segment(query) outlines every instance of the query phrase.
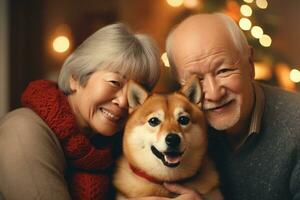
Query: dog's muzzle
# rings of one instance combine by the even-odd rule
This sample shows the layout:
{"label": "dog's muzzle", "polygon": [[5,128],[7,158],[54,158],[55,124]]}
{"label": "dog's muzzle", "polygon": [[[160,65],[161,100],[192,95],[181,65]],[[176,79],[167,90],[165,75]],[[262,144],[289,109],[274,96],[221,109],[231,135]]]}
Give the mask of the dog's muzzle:
{"label": "dog's muzzle", "polygon": [[179,135],[172,133],[171,133],[167,135],[165,139],[165,143],[167,144],[167,150],[164,152],[160,152],[156,147],[152,145],[151,148],[152,153],[163,162],[164,165],[168,167],[177,167],[180,163],[183,152],[180,151],[180,147],[181,139]]}

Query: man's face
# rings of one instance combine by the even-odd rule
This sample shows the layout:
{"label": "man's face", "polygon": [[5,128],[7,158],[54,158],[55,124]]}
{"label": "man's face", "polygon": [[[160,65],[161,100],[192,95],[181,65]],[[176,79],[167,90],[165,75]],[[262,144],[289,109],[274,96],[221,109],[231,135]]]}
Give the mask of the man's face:
{"label": "man's face", "polygon": [[245,123],[249,123],[253,102],[253,94],[252,81],[253,75],[252,70],[252,66],[247,56],[242,56],[233,43],[228,35],[224,34],[222,40],[222,35],[218,36],[215,32],[208,35],[198,34],[196,29],[192,33],[186,32],[180,35],[174,36],[172,50],[173,61],[177,68],[179,79],[182,85],[192,74],[196,74],[200,80],[204,96],[202,104],[204,112],[209,123],[212,127],[218,130],[225,130],[233,133],[245,127]]}

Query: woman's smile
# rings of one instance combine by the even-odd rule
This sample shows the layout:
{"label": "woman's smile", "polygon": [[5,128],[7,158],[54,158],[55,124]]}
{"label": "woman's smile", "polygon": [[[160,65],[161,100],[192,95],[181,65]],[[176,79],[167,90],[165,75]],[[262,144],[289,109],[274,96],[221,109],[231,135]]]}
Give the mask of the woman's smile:
{"label": "woman's smile", "polygon": [[121,114],[117,113],[113,113],[110,111],[102,107],[100,108],[99,109],[105,118],[106,118],[111,121],[116,123],[117,122],[121,119]]}

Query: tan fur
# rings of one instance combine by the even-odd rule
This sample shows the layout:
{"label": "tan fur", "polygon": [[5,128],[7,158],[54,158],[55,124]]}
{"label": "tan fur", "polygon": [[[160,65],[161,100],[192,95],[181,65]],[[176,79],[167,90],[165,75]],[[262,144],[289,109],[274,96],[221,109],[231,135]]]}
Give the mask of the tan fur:
{"label": "tan fur", "polygon": [[[219,184],[218,176],[213,163],[207,156],[207,138],[206,127],[204,121],[204,117],[197,104],[200,98],[197,92],[191,99],[196,102],[191,103],[186,97],[191,93],[186,93],[186,88],[183,88],[180,92],[167,95],[160,95],[156,94],[149,96],[143,91],[133,89],[132,94],[136,95],[141,93],[142,98],[138,98],[139,96],[128,97],[131,102],[131,113],[125,128],[123,143],[123,151],[124,155],[117,161],[117,166],[113,182],[118,191],[118,195],[117,199],[148,196],[159,196],[172,197],[172,194],[164,188],[162,184],[153,183],[142,177],[136,175],[130,168],[129,163],[135,167],[145,172],[149,175],[164,182],[177,182],[195,190],[205,197],[209,197],[211,192],[217,189]],[[166,136],[171,133],[175,133],[179,135],[181,139],[180,148],[184,153],[181,158],[180,164],[176,167],[171,168],[164,165],[162,161],[155,156],[150,150],[151,145],[162,151],[166,147],[165,140]],[[177,116],[187,115],[190,119],[190,123],[185,126],[178,123]],[[153,127],[148,124],[148,119],[154,116],[161,120],[161,124],[157,126]]]}

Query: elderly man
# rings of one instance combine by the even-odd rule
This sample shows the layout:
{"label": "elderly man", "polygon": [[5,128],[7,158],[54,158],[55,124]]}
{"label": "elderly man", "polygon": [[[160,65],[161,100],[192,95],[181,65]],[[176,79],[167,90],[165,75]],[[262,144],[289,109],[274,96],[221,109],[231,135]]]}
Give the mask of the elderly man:
{"label": "elderly man", "polygon": [[173,71],[181,85],[184,85],[191,75],[196,74],[199,78],[203,91],[203,98],[202,107],[210,127],[210,151],[220,173],[221,181],[221,189],[225,199],[250,200],[256,199],[267,200],[300,199],[300,95],[286,92],[280,89],[256,83],[254,77],[253,53],[245,37],[236,24],[227,16],[220,14],[199,14],[190,17],[181,22],[170,34],[167,40],[167,52]]}

